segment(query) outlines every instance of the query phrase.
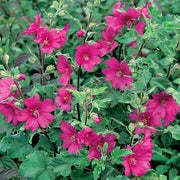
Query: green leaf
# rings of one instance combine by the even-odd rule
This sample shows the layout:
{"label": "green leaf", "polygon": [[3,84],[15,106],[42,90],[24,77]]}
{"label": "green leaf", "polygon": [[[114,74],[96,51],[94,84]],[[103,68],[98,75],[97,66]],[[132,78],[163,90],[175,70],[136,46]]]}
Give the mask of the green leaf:
{"label": "green leaf", "polygon": [[78,155],[74,154],[70,154],[69,152],[66,152],[62,154],[61,153],[61,157],[63,160],[64,161],[67,163],[70,163],[72,165],[78,165],[82,167],[89,166],[90,163],[88,159],[88,151],[82,150],[78,150]]}
{"label": "green leaf", "polygon": [[2,156],[0,159],[0,167],[5,168],[3,169],[9,168],[13,168],[17,169],[17,166],[15,162],[11,159],[6,156]]}
{"label": "green leaf", "polygon": [[152,151],[153,149],[153,153],[158,153],[156,154],[162,155],[162,151],[160,147],[158,145],[154,144]]}
{"label": "green leaf", "polygon": [[156,172],[157,176],[161,175],[162,174],[167,173],[170,167],[169,165],[158,165],[156,168]]}
{"label": "green leaf", "polygon": [[8,38],[5,48],[5,53],[3,54],[7,54],[9,50],[9,40]]}
{"label": "green leaf", "polygon": [[36,151],[31,154],[27,156],[27,158],[20,166],[20,167],[19,171],[22,176],[28,178],[36,178],[36,180],[42,180],[46,179],[51,180],[55,179],[54,175],[53,175],[52,171],[49,167],[49,163],[50,159],[47,155],[47,153],[42,151]]}
{"label": "green leaf", "polygon": [[150,82],[151,87],[157,86],[160,90],[166,90],[166,87],[167,89],[170,85],[170,84],[167,78],[166,77],[162,77],[160,78],[152,78]]}
{"label": "green leaf", "polygon": [[138,177],[137,179],[133,178],[132,180],[158,180],[158,178],[156,174],[152,172],[149,172],[145,174],[144,173],[142,177]]}
{"label": "green leaf", "polygon": [[102,93],[106,91],[105,90],[108,88],[106,87],[101,87],[103,88],[96,89],[92,91],[92,95],[97,95]]}
{"label": "green leaf", "polygon": [[175,178],[176,176],[177,178],[178,172],[178,171],[174,166],[169,172],[169,180],[174,180]]}
{"label": "green leaf", "polygon": [[163,22],[163,25],[165,29],[169,30],[180,29],[180,24],[176,24],[168,22]]}
{"label": "green leaf", "polygon": [[178,78],[174,80],[173,83],[178,84],[180,84],[180,78]]}
{"label": "green leaf", "polygon": [[167,177],[164,175],[160,175],[159,178],[159,180],[167,180]]}
{"label": "green leaf", "polygon": [[178,125],[174,125],[176,126],[168,126],[167,130],[171,132],[173,138],[177,140],[180,140],[180,126]]}
{"label": "green leaf", "polygon": [[100,176],[101,172],[105,169],[105,165],[104,162],[98,161],[96,158],[94,161],[93,159],[92,165],[97,164],[94,168],[93,174],[94,180],[97,180]]}
{"label": "green leaf", "polygon": [[2,151],[7,151],[7,153],[8,157],[13,158],[17,158],[23,154],[29,154],[32,150],[32,149],[31,145],[28,144],[29,140],[30,137],[25,135],[23,132],[21,132],[19,133],[14,135],[10,135],[3,138],[2,141],[1,147]]}

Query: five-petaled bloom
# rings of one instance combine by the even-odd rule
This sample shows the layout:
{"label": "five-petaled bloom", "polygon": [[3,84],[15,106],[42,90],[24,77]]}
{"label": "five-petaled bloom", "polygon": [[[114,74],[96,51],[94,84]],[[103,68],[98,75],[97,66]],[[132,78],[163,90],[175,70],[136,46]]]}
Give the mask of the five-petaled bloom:
{"label": "five-petaled bloom", "polygon": [[115,88],[119,88],[122,92],[125,88],[126,83],[128,87],[129,88],[133,87],[129,84],[129,82],[133,83],[133,78],[126,76],[130,76],[131,72],[126,62],[124,61],[120,64],[114,57],[109,60],[110,61],[105,61],[106,65],[110,68],[102,70],[102,73],[106,75],[105,80],[106,81],[112,81],[112,87]]}
{"label": "five-petaled bloom", "polygon": [[86,71],[92,71],[90,70],[95,68],[94,67],[96,64],[100,64],[101,63],[101,59],[98,57],[99,53],[98,46],[97,44],[92,44],[94,45],[89,46],[88,42],[86,42],[85,45],[80,45],[76,47],[76,61],[79,67],[81,64]]}
{"label": "five-petaled bloom", "polygon": [[18,121],[21,122],[27,121],[25,125],[25,129],[27,130],[31,128],[32,131],[34,131],[38,129],[38,124],[43,128],[47,128],[48,124],[54,120],[54,116],[49,113],[55,110],[55,106],[52,105],[51,99],[47,99],[41,102],[40,103],[40,99],[39,95],[36,95],[32,98],[26,98],[24,99],[24,103],[27,108],[28,109],[22,109],[21,112],[20,116],[18,116]]}
{"label": "five-petaled bloom", "polygon": [[65,56],[63,54],[62,56],[57,58],[59,59],[57,62],[57,70],[59,74],[63,74],[62,75],[59,79],[60,80],[58,81],[63,83],[63,86],[65,86],[69,83],[67,82],[70,82],[70,78],[73,71],[73,70],[70,64],[69,65],[69,60],[67,61]]}
{"label": "five-petaled bloom", "polygon": [[159,94],[152,95],[153,99],[149,99],[147,102],[147,103],[148,104],[144,105],[148,107],[146,108],[151,110],[153,115],[157,114],[162,118],[164,118],[164,124],[165,126],[169,125],[170,120],[172,123],[175,119],[175,116],[180,108],[180,107],[177,103],[176,100],[173,99],[172,95],[167,95],[165,91],[163,91]]}
{"label": "five-petaled bloom", "polygon": [[113,50],[117,47],[117,43],[114,40],[116,34],[112,27],[107,27],[109,28],[104,29],[102,33],[102,35],[105,40],[106,41],[99,39],[98,42],[99,46],[100,44],[99,53],[100,51],[99,56],[101,57],[108,53],[110,51],[111,56],[112,54],[112,50]]}
{"label": "five-petaled bloom", "polygon": [[69,123],[67,123],[62,120],[61,122],[62,126],[61,124],[60,128],[63,132],[63,134],[60,134],[60,138],[63,139],[63,148],[68,148],[68,152],[71,153],[78,154],[77,150],[80,149],[81,149],[81,142],[80,144],[78,140],[78,136],[79,136],[77,131],[76,131],[74,126],[73,126]]}
{"label": "five-petaled bloom", "polygon": [[57,31],[55,28],[51,29],[48,33],[48,29],[46,25],[45,25],[41,28],[39,28],[37,32],[38,32],[35,40],[33,40],[37,43],[42,44],[42,45],[41,49],[42,53],[47,53],[47,51],[50,55],[53,51],[53,47],[55,49],[59,49],[64,45],[63,43],[68,40],[65,36],[66,32],[67,34],[67,29],[69,28],[69,24],[67,24],[63,29],[58,32]]}
{"label": "five-petaled bloom", "polygon": [[27,28],[24,32],[24,34],[33,34],[37,33],[37,32],[40,27],[40,21],[41,15],[40,13],[39,16],[37,12],[37,16],[33,16],[35,17],[35,23],[32,23],[29,28]]}
{"label": "five-petaled bloom", "polygon": [[133,174],[136,176],[143,176],[143,173],[147,173],[147,169],[150,169],[151,167],[149,162],[150,160],[152,155],[150,153],[146,153],[149,152],[149,148],[148,150],[143,147],[145,146],[143,146],[138,143],[137,143],[132,150],[131,147],[128,145],[126,149],[128,149],[133,151],[134,154],[122,157],[123,160],[124,158],[124,162],[122,164],[125,168],[125,176],[129,176],[132,169]]}
{"label": "five-petaled bloom", "polygon": [[60,107],[59,111],[64,110],[67,112],[70,112],[71,110],[71,103],[72,95],[70,91],[66,89],[69,89],[75,90],[75,87],[73,85],[69,85],[67,88],[66,87],[62,87],[58,89],[58,95],[60,96],[55,97],[54,101],[54,105],[57,107]]}
{"label": "five-petaled bloom", "polygon": [[151,134],[150,135],[156,132],[155,127],[156,126],[162,126],[161,117],[157,114],[153,115],[152,112],[153,111],[148,110],[146,112],[142,113],[140,113],[138,117],[138,111],[139,110],[135,109],[134,112],[129,114],[129,118],[134,121],[137,121],[137,117],[138,119],[138,123],[140,123],[140,122],[147,126],[154,128],[154,130],[147,127],[139,128],[138,126],[135,131],[136,134],[140,134],[144,132],[145,135]]}

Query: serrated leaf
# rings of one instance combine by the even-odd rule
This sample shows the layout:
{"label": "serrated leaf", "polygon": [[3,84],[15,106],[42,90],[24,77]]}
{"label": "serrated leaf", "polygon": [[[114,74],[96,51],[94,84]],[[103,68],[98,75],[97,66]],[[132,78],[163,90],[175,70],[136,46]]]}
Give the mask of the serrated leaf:
{"label": "serrated leaf", "polygon": [[31,152],[32,148],[28,143],[29,141],[29,137],[27,136],[22,132],[19,133],[14,135],[10,135],[3,138],[2,141],[1,147],[2,151],[7,151],[7,153],[8,157],[13,158],[17,158],[23,154],[29,154]]}
{"label": "serrated leaf", "polygon": [[20,53],[16,59],[14,61],[14,66],[20,66],[28,61],[28,59],[33,55],[31,53],[23,52],[25,53]]}
{"label": "serrated leaf", "polygon": [[151,87],[157,86],[160,90],[166,90],[170,85],[170,84],[167,78],[165,77],[161,77],[163,78],[152,78],[150,82]]}
{"label": "serrated leaf", "polygon": [[178,84],[180,84],[180,78],[178,78],[174,80],[173,83]]}
{"label": "serrated leaf", "polygon": [[71,166],[73,166],[69,163],[65,162],[61,156],[62,155],[59,155],[55,157],[50,164],[52,166],[53,172],[57,175],[55,176],[59,176],[61,175],[65,177],[69,176],[69,175],[71,172]]}
{"label": "serrated leaf", "polygon": [[153,153],[158,153],[156,154],[162,155],[162,151],[160,147],[158,145],[154,144],[152,151],[153,149]]}
{"label": "serrated leaf", "polygon": [[177,140],[180,140],[180,126],[178,125],[174,125],[176,126],[168,126],[167,130],[171,132],[173,138]]}
{"label": "serrated leaf", "polygon": [[100,176],[101,172],[105,169],[105,164],[102,162],[97,160],[97,161],[94,160],[96,163],[97,164],[94,169],[93,174],[94,180],[97,180]]}
{"label": "serrated leaf", "polygon": [[49,167],[50,158],[48,157],[46,152],[40,151],[36,151],[31,154],[27,156],[27,158],[20,166],[20,167],[19,171],[22,176],[28,178],[36,178],[36,180],[42,180],[46,179],[51,180],[55,179],[54,175],[53,175],[52,171]]}
{"label": "serrated leaf", "polygon": [[108,88],[106,87],[101,87],[103,88],[96,89],[92,91],[92,95],[98,95],[104,92],[106,92],[104,91]]}
{"label": "serrated leaf", "polygon": [[161,175],[162,174],[167,173],[170,167],[169,165],[158,165],[156,168],[156,172],[157,176]]}

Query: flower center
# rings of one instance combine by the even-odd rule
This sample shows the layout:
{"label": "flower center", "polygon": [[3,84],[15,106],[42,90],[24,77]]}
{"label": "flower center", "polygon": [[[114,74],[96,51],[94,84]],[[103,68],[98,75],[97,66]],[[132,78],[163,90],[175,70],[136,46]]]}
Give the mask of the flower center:
{"label": "flower center", "polygon": [[84,61],[88,61],[89,59],[89,57],[87,53],[85,53],[81,56],[83,56]]}
{"label": "flower center", "polygon": [[75,133],[71,138],[71,142],[75,142],[77,139],[77,137]]}
{"label": "flower center", "polygon": [[132,156],[129,160],[129,165],[132,166],[130,165],[135,165],[136,163],[136,159],[133,157]]}
{"label": "flower center", "polygon": [[162,98],[160,99],[159,100],[160,104],[164,106],[166,105],[167,99],[168,98]]}
{"label": "flower center", "polygon": [[49,42],[48,39],[46,39],[43,41],[43,45],[47,46],[48,44],[49,46]]}
{"label": "flower center", "polygon": [[69,73],[70,71],[69,67],[68,69],[67,67],[66,72]]}
{"label": "flower center", "polygon": [[34,111],[33,109],[31,113],[32,115],[33,116],[37,118],[39,116],[39,112],[36,108]]}
{"label": "flower center", "polygon": [[68,97],[64,97],[64,102],[68,103],[66,102],[68,102]]}
{"label": "flower center", "polygon": [[112,48],[112,42],[108,42],[108,43],[107,47],[110,48]]}
{"label": "flower center", "polygon": [[117,68],[117,72],[116,73],[117,77],[119,77],[123,75],[123,74],[120,68]]}

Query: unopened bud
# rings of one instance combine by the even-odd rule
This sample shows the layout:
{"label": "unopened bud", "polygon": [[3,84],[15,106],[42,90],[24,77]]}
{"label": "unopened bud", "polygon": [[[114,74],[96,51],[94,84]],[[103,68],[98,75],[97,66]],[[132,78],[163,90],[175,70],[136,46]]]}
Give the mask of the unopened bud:
{"label": "unopened bud", "polygon": [[48,17],[51,18],[53,17],[53,13],[48,13]]}
{"label": "unopened bud", "polygon": [[18,89],[16,85],[11,85],[9,88],[13,94],[16,94],[18,91]]}
{"label": "unopened bud", "polygon": [[4,77],[9,77],[10,76],[9,72],[5,71],[1,70],[3,71],[0,71],[0,75],[1,79],[2,77],[6,78]]}
{"label": "unopened bud", "polygon": [[16,81],[21,80],[25,80],[26,78],[25,74],[18,74],[16,75],[15,76],[15,80],[18,80]]}
{"label": "unopened bud", "polygon": [[51,8],[55,8],[58,9],[59,3],[56,1],[55,0],[51,6]]}
{"label": "unopened bud", "polygon": [[163,77],[163,74],[162,73],[158,73],[157,76],[159,77]]}
{"label": "unopened bud", "polygon": [[46,72],[51,73],[53,73],[55,69],[56,68],[52,65],[49,65],[48,67],[47,65]]}
{"label": "unopened bud", "polygon": [[139,122],[138,125],[139,128],[144,128],[144,126],[143,122]]}
{"label": "unopened bud", "polygon": [[93,23],[93,22],[89,24],[89,27],[90,29],[94,29],[96,27],[96,23]]}
{"label": "unopened bud", "polygon": [[87,5],[88,8],[92,9],[93,8],[93,4],[90,2],[88,2]]}
{"label": "unopened bud", "polygon": [[130,60],[128,65],[134,67],[136,67],[136,61],[133,59]]}
{"label": "unopened bud", "polygon": [[68,9],[68,5],[66,4],[65,3],[62,7],[62,9],[66,9],[64,10]]}
{"label": "unopened bud", "polygon": [[90,114],[91,119],[97,118],[98,116],[98,114],[93,112],[93,113]]}
{"label": "unopened bud", "polygon": [[1,47],[0,50],[0,55],[3,55],[4,51]]}
{"label": "unopened bud", "polygon": [[176,63],[174,66],[175,71],[176,70],[179,70],[180,68],[180,64]]}
{"label": "unopened bud", "polygon": [[37,60],[37,58],[33,56],[28,59],[30,63],[35,64]]}
{"label": "unopened bud", "polygon": [[58,15],[62,17],[66,15],[64,11],[62,11],[59,13],[60,14]]}
{"label": "unopened bud", "polygon": [[130,123],[128,127],[128,129],[132,132],[133,132],[135,127],[133,123]]}
{"label": "unopened bud", "polygon": [[22,105],[18,102],[15,102],[14,105],[15,107],[20,108],[21,106]]}
{"label": "unopened bud", "polygon": [[9,57],[6,53],[3,57],[6,63],[7,63],[8,65]]}

